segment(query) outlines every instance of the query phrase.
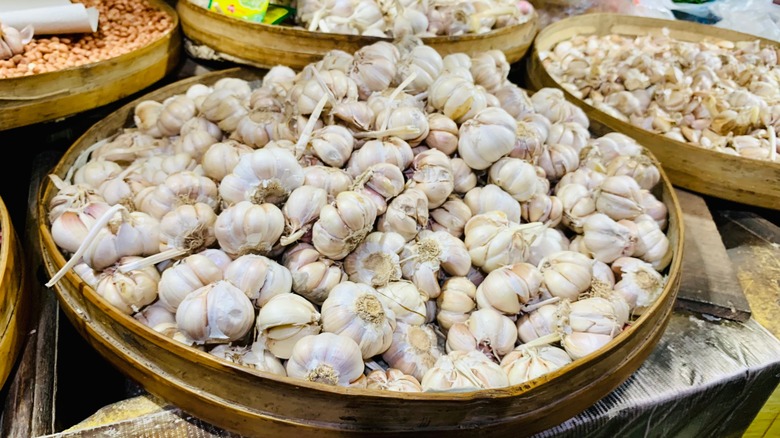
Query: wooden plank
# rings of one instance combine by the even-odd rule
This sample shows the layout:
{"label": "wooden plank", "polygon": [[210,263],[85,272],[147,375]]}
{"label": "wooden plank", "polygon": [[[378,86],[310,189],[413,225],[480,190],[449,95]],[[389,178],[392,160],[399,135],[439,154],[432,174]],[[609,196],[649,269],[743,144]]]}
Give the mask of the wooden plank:
{"label": "wooden plank", "polygon": [[751,308],[744,294],[739,280],[709,209],[703,198],[686,190],[676,189],[682,210],[685,227],[685,240],[681,286],[678,294],[677,307],[692,311],[743,322],[751,317]]}
{"label": "wooden plank", "polygon": [[47,152],[39,155],[34,162],[28,196],[29,199],[26,226],[23,240],[28,266],[32,274],[30,291],[33,296],[33,303],[31,329],[28,333],[17,370],[8,382],[9,388],[0,423],[0,436],[9,437],[31,437],[54,433],[54,413],[56,376],[55,365],[59,313],[56,296],[41,282],[42,268],[42,260],[37,239],[37,193],[40,181],[44,178],[58,157],[57,152]]}

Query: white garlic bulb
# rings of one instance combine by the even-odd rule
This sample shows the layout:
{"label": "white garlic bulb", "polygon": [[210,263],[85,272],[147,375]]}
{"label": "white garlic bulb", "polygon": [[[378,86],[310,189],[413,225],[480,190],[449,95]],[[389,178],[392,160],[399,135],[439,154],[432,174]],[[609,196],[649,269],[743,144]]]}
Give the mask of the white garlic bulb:
{"label": "white garlic bulb", "polygon": [[582,242],[587,250],[594,259],[607,263],[612,263],[617,259],[624,256],[628,256],[634,252],[637,240],[637,230],[636,225],[632,222],[623,220],[616,222],[607,215],[600,213],[594,213],[585,220],[583,227],[584,236]]}
{"label": "white garlic bulb", "polygon": [[490,166],[488,175],[489,177],[489,182],[496,185],[508,193],[516,200],[520,202],[528,201],[534,194],[546,192],[540,183],[535,166],[519,158],[503,157]]}
{"label": "white garlic bulb", "polygon": [[289,359],[293,353],[293,349],[297,342],[306,336],[319,334],[321,330],[320,319],[321,315],[310,301],[294,293],[284,293],[274,296],[265,303],[258,313],[254,322],[258,340],[263,341],[269,350],[277,357],[281,359]]}
{"label": "white garlic bulb", "polygon": [[666,282],[666,278],[654,269],[652,265],[639,259],[631,257],[622,257],[615,260],[612,264],[612,268],[616,275],[618,280],[614,287],[614,291],[624,298],[629,305],[633,314],[640,315],[644,313],[660,296],[663,292]]}
{"label": "white garlic bulb", "polygon": [[319,216],[321,209],[328,203],[328,194],[324,189],[314,186],[302,185],[292,191],[288,199],[282,208],[282,212],[285,220],[284,225],[284,234],[281,236],[280,243],[285,246],[297,241],[310,230],[312,224]]}
{"label": "white garlic bulb", "polygon": [[238,345],[220,344],[208,351],[210,354],[226,360],[230,362],[254,369],[272,374],[283,376],[287,375],[285,368],[281,361],[275,356],[260,342],[254,342],[251,346],[247,347]]}
{"label": "white garlic bulb", "polygon": [[565,350],[552,346],[543,346],[535,348],[523,348],[522,346],[508,354],[502,359],[501,366],[506,373],[508,377],[510,385],[516,385],[530,381],[559,369],[572,362],[571,358]]}
{"label": "white garlic bulb", "polygon": [[580,294],[588,289],[591,285],[594,260],[581,253],[566,250],[554,253],[542,259],[538,265],[543,278],[541,288],[547,295],[573,301],[577,300]]}
{"label": "white garlic bulb", "polygon": [[515,119],[504,110],[498,107],[488,107],[474,114],[473,118],[462,123],[459,130],[458,154],[472,169],[479,170],[485,169],[513,150],[517,136]]}
{"label": "white garlic bulb", "polygon": [[263,148],[240,156],[239,160],[232,172],[223,178],[219,186],[219,193],[225,203],[230,205],[243,201],[248,201],[258,204],[266,202],[279,205],[286,200],[291,191],[303,184],[304,177],[302,168],[292,153],[287,149],[267,146]]}
{"label": "white garlic bulb", "polygon": [[403,236],[406,241],[414,239],[420,231],[428,225],[429,218],[428,199],[424,192],[415,188],[407,188],[390,202],[385,213],[381,215],[377,223],[377,230],[385,232],[395,232]]}
{"label": "white garlic bulb", "polygon": [[288,269],[275,261],[262,255],[246,254],[238,257],[229,263],[224,270],[224,279],[240,289],[246,294],[257,308],[264,306],[274,296],[291,292],[292,286],[292,275]]}
{"label": "white garlic bulb", "polygon": [[227,343],[239,340],[249,333],[254,323],[254,307],[248,297],[241,290],[224,280],[219,280],[194,291],[187,295],[179,305],[176,311],[176,319],[177,327],[197,344],[216,343]]}
{"label": "white garlic bulb", "polygon": [[382,354],[382,358],[390,367],[395,368],[418,379],[422,379],[423,375],[430,369],[443,354],[438,345],[437,335],[432,326],[427,324],[421,325],[410,324],[399,322],[393,334],[393,340],[389,348]]}
{"label": "white garlic bulb", "polygon": [[456,157],[451,160],[451,164],[453,175],[454,191],[459,194],[464,194],[477,186],[477,178],[474,172],[462,158]]}
{"label": "white garlic bulb", "polygon": [[428,370],[420,381],[424,391],[458,391],[505,387],[509,385],[508,377],[498,364],[494,362],[478,351],[454,351],[440,357],[432,368]]}
{"label": "white garlic bulb", "polygon": [[[121,312],[130,315],[156,300],[158,295],[158,285],[160,278],[160,274],[154,266],[148,266],[143,268],[123,273],[113,267],[103,270],[95,287],[95,291]],[[120,263],[131,261],[140,257],[129,256],[119,260]]]}
{"label": "white garlic bulb", "polygon": [[344,170],[321,165],[315,165],[303,168],[304,178],[304,185],[322,188],[327,192],[331,202],[340,193],[344,191],[349,190],[353,183],[353,178]]}
{"label": "white garlic bulb", "polygon": [[335,286],[330,292],[327,299],[323,303],[321,308],[322,316],[322,331],[335,333],[352,339],[359,345],[362,357],[366,359],[386,351],[391,344],[393,332],[396,326],[396,320],[394,312],[388,306],[384,304],[378,292],[372,287],[365,284],[346,281]]}
{"label": "white garlic bulb", "polygon": [[429,299],[434,299],[440,294],[440,286],[438,280],[440,268],[451,275],[460,276],[466,276],[471,266],[471,258],[463,241],[444,231],[421,230],[418,234],[415,241],[407,243],[400,254],[401,260],[401,266],[403,277],[412,281]]}
{"label": "white garlic bulb", "polygon": [[430,226],[433,231],[445,231],[458,238],[462,237],[464,228],[469,219],[473,216],[472,211],[466,203],[461,198],[456,195],[450,195],[446,201],[439,207],[429,211]]}
{"label": "white garlic bulb", "polygon": [[283,233],[285,220],[281,209],[272,203],[257,204],[247,201],[240,201],[222,210],[216,219],[214,229],[215,236],[220,246],[225,252],[234,257],[252,253],[263,255],[268,255]]}
{"label": "white garlic bulb", "polygon": [[372,371],[366,375],[367,382],[366,384],[368,389],[372,389],[384,391],[407,392],[422,392],[422,388],[417,378],[397,369],[390,368],[385,371],[380,369]]}
{"label": "white garlic bulb", "polygon": [[452,119],[441,113],[435,112],[427,115],[429,130],[428,134],[425,140],[425,144],[432,148],[439,150],[447,155],[451,155],[455,153],[457,149],[459,131],[458,126]]}
{"label": "white garlic bulb", "polygon": [[467,351],[477,350],[492,360],[498,363],[502,357],[514,348],[518,335],[517,329],[513,320],[492,308],[481,308],[470,314],[466,322],[453,324],[447,333],[446,348],[448,353],[456,350]]}
{"label": "white garlic bulb", "polygon": [[175,262],[161,273],[158,287],[159,303],[170,312],[175,312],[182,300],[190,293],[207,285],[223,279],[223,270],[209,258],[202,254],[193,254]]}
{"label": "white garlic bulb", "polygon": [[364,365],[358,345],[350,338],[326,332],[301,338],[292,351],[289,359],[286,364],[287,376],[313,382],[336,386],[348,386],[363,376]]}
{"label": "white garlic bulb", "polygon": [[[468,191],[462,199],[470,209],[474,216],[492,211],[502,211],[510,222],[521,223],[521,207],[516,199],[496,184],[486,184],[483,186],[475,187]],[[534,173],[534,181],[536,176]]]}
{"label": "white garlic bulb", "polygon": [[596,208],[598,212],[603,213],[615,220],[628,219],[634,219],[638,216],[643,213],[639,195],[641,188],[635,179],[627,175],[620,175],[606,177],[601,185],[595,190],[594,196]]}
{"label": "white garlic bulb", "polygon": [[458,75],[450,73],[443,73],[428,87],[428,103],[448,117],[460,125],[473,117],[488,106],[484,95],[478,90],[473,82]]}
{"label": "white garlic bulb", "polygon": [[252,147],[234,140],[226,140],[226,141],[214,143],[206,149],[201,159],[201,167],[205,175],[217,182],[221,182],[225,176],[231,173],[238,163],[241,156],[253,151]]}
{"label": "white garlic bulb", "polygon": [[637,225],[637,240],[635,249],[632,256],[643,260],[651,264],[656,271],[661,271],[667,267],[671,261],[673,253],[669,239],[661,229],[656,221],[648,215],[642,214],[633,220]]}
{"label": "white garlic bulb", "polygon": [[426,302],[428,301],[428,297],[417,288],[412,282],[403,280],[389,282],[388,284],[375,288],[384,304],[392,310],[396,317],[398,323],[402,322],[413,325],[421,325],[426,322],[427,316]]}
{"label": "white garlic bulb", "polygon": [[517,322],[518,338],[523,343],[528,343],[538,338],[556,333],[561,323],[561,312],[558,304],[545,304],[530,312],[522,315]]}
{"label": "white garlic bulb", "polygon": [[322,254],[335,260],[341,260],[354,250],[372,230],[376,216],[376,206],[366,195],[353,191],[345,191],[338,194],[334,203],[323,206],[320,212],[320,216],[314,224],[312,230],[312,241],[316,249]]}
{"label": "white garlic bulb", "polygon": [[539,292],[543,277],[540,271],[534,265],[523,262],[500,267],[490,272],[477,288],[475,298],[479,309],[490,308],[509,316],[514,316],[520,313],[523,306],[539,298]]}
{"label": "white garlic bulb", "polygon": [[365,238],[344,260],[344,268],[349,277],[350,281],[364,283],[374,287],[384,286],[391,282],[401,280],[400,254],[406,241],[400,234],[393,232],[386,232],[376,231],[368,234]]}
{"label": "white garlic bulb", "polygon": [[446,332],[454,323],[464,323],[468,319],[469,315],[476,307],[476,292],[477,286],[470,280],[466,277],[459,277],[455,276],[445,280],[441,287],[441,293],[436,299],[438,310],[436,315],[436,319],[440,327]]}
{"label": "white garlic bulb", "polygon": [[444,153],[436,149],[430,149],[416,155],[411,164],[412,173],[409,179],[409,186],[419,189],[425,193],[428,199],[428,203],[429,209],[437,208],[443,204],[454,189],[454,178],[452,170],[450,158]]}

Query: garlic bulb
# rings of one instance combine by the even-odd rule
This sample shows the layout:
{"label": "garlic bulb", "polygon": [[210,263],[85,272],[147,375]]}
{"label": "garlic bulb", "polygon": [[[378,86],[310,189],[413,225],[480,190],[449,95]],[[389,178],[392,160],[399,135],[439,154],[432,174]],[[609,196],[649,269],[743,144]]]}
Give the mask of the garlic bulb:
{"label": "garlic bulb", "polygon": [[175,313],[170,311],[160,304],[159,300],[158,300],[140,310],[132,315],[134,319],[157,332],[165,334],[164,332],[171,330],[176,330]]}
{"label": "garlic bulb", "polygon": [[438,338],[431,325],[418,325],[399,322],[393,334],[393,340],[390,346],[382,355],[382,359],[392,367],[397,369],[418,379],[422,379],[424,375],[436,362],[443,354],[438,345]]}
{"label": "garlic bulb", "polygon": [[[113,268],[104,269],[95,288],[96,293],[104,298],[121,312],[130,315],[156,300],[158,295],[158,283],[161,276],[154,266],[149,266],[125,273]],[[120,259],[120,263],[140,258],[131,256]]]}
{"label": "garlic bulb", "polygon": [[[497,185],[493,184],[487,184],[483,186],[475,187],[467,192],[463,198],[464,203],[469,207],[474,216],[492,211],[500,211],[504,213],[509,221],[517,223],[521,222],[521,207],[517,200]],[[534,173],[534,181],[536,176]]]}
{"label": "garlic bulb", "polygon": [[488,175],[489,177],[489,182],[496,185],[508,193],[516,200],[520,202],[525,202],[532,198],[536,193],[545,193],[546,191],[540,183],[535,166],[519,158],[503,157],[490,166]]}
{"label": "garlic bulb", "polygon": [[521,203],[521,216],[524,221],[529,222],[540,222],[549,227],[556,227],[562,221],[563,215],[563,204],[559,197],[540,193],[536,193],[528,201]]}
{"label": "garlic bulb", "polygon": [[385,232],[395,232],[403,236],[406,241],[414,239],[420,231],[428,225],[429,216],[428,199],[424,192],[415,188],[407,188],[390,202],[386,211],[379,219],[377,223],[377,230]]}
{"label": "garlic bulb", "polygon": [[122,167],[118,164],[112,161],[97,160],[88,162],[76,170],[73,176],[73,183],[77,185],[90,187],[94,189],[98,188],[106,181],[119,175],[122,171]]}
{"label": "garlic bulb", "polygon": [[287,201],[282,208],[282,212],[285,220],[285,226],[284,233],[280,239],[280,243],[286,246],[298,240],[309,231],[313,223],[319,216],[321,210],[328,202],[327,193],[324,189],[312,186],[302,185],[292,191]]}
{"label": "garlic bulb", "polygon": [[352,178],[356,178],[372,166],[381,163],[388,163],[396,165],[401,170],[406,169],[411,163],[414,158],[414,154],[410,145],[402,139],[397,137],[390,137],[384,140],[369,140],[361,147],[350,156],[346,169]]}
{"label": "garlic bulb", "polygon": [[400,53],[397,47],[387,42],[381,41],[370,45],[362,47],[354,53],[354,60],[351,68],[349,72],[349,77],[353,79],[357,85],[360,99],[366,99],[374,92],[386,90],[396,75],[398,63],[400,60]]}
{"label": "garlic bulb", "polygon": [[161,273],[158,285],[159,304],[171,312],[175,312],[182,300],[190,293],[207,285],[223,279],[223,270],[204,254],[193,254],[175,262]]}
{"label": "garlic bulb", "polygon": [[453,174],[454,192],[460,194],[464,194],[477,186],[477,179],[476,175],[463,159],[456,157],[451,160],[451,165]]}
{"label": "garlic bulb", "polygon": [[496,363],[506,354],[514,348],[518,335],[517,329],[514,323],[510,318],[491,308],[482,308],[472,312],[466,322],[453,324],[447,333],[446,348],[448,353],[456,350],[467,351],[478,350]]}
{"label": "garlic bulb", "polygon": [[304,178],[304,185],[322,188],[327,192],[329,201],[332,201],[339,193],[350,189],[354,179],[344,170],[321,165],[315,165],[303,168]]}
{"label": "garlic bulb", "polygon": [[508,377],[498,364],[492,361],[483,354],[477,351],[454,351],[440,357],[434,366],[426,372],[421,381],[421,385],[424,391],[458,391],[505,387],[509,385]]}
{"label": "garlic bulb", "polygon": [[220,343],[227,343],[239,340],[249,333],[254,323],[254,307],[248,297],[241,290],[224,280],[219,280],[194,291],[187,295],[179,305],[176,311],[176,319],[177,327],[197,344]]}
{"label": "garlic bulb", "polygon": [[430,149],[416,155],[411,165],[412,173],[409,179],[409,187],[413,187],[419,189],[425,193],[428,199],[428,208],[433,209],[442,205],[454,189],[454,180],[450,158],[442,152],[436,149]]}
{"label": "garlic bulb", "polygon": [[459,132],[458,126],[452,119],[441,113],[436,112],[428,114],[428,121],[429,131],[424,143],[432,148],[439,150],[447,155],[451,155],[455,153],[457,149]]}
{"label": "garlic bulb", "polygon": [[500,267],[490,272],[476,290],[475,298],[479,309],[491,308],[509,316],[517,315],[521,310],[523,306],[538,298],[543,277],[539,270],[534,265],[522,262]]}
{"label": "garlic bulb", "polygon": [[615,260],[612,264],[612,268],[616,275],[618,280],[614,287],[614,291],[624,298],[628,304],[633,314],[640,315],[652,305],[663,292],[666,282],[666,278],[662,275],[650,264],[639,259],[631,257],[622,257]]}
{"label": "garlic bulb", "polygon": [[521,346],[508,354],[501,360],[501,367],[506,373],[508,377],[510,385],[515,385],[527,382],[535,379],[559,369],[572,362],[571,358],[565,350],[551,346],[543,346],[535,348],[524,348]]}
{"label": "garlic bulb", "polygon": [[305,243],[298,243],[284,252],[283,263],[292,274],[292,290],[316,304],[321,305],[327,297],[330,290],[336,285],[348,279],[348,275],[344,271],[341,264],[321,255],[312,245]]}
{"label": "garlic bulb", "polygon": [[227,265],[224,270],[224,279],[240,289],[246,294],[257,308],[261,308],[274,296],[291,292],[292,286],[292,275],[288,269],[275,261],[264,256],[253,254],[246,254],[236,258]]}
{"label": "garlic bulb", "polygon": [[591,285],[594,260],[580,253],[571,251],[560,251],[543,258],[539,264],[539,269],[543,278],[541,289],[549,296],[576,301],[581,293],[586,291]]}
{"label": "garlic bulb", "polygon": [[567,315],[569,327],[575,332],[591,333],[608,335],[614,337],[623,330],[623,328],[629,318],[629,307],[624,300],[621,306],[617,300],[610,300],[603,297],[594,296],[578,300],[568,304],[568,310]]}
{"label": "garlic bulb", "polygon": [[661,271],[667,267],[671,261],[673,253],[669,239],[661,229],[656,221],[648,215],[643,214],[633,219],[637,226],[637,240],[635,249],[632,256],[643,260],[651,264],[657,271]]}
{"label": "garlic bulb", "polygon": [[629,219],[634,219],[638,216],[643,213],[639,193],[641,188],[637,182],[631,177],[627,175],[606,177],[594,194],[595,203],[597,211],[605,214],[614,220]]}
{"label": "garlic bulb", "polygon": [[293,349],[297,342],[308,335],[315,335],[321,332],[320,314],[311,302],[294,293],[283,293],[270,298],[260,309],[255,320],[255,327],[258,341],[263,341],[269,350],[277,357],[281,359],[289,359],[293,353]]}
{"label": "garlic bulb", "polygon": [[[508,220],[506,214],[500,211],[491,211],[486,213],[473,216],[466,225],[464,232],[464,242],[467,248],[473,264],[488,273],[500,267],[529,260],[531,255],[530,248],[533,242],[547,230],[557,232],[546,228],[542,223],[533,223],[519,224]],[[543,253],[537,252],[536,257]]]}
{"label": "garlic bulb", "polygon": [[466,203],[461,198],[456,195],[450,195],[446,201],[439,207],[429,211],[430,220],[429,223],[432,231],[445,231],[458,238],[462,237],[465,225],[469,219],[473,216],[472,211]]}
{"label": "garlic bulb", "polygon": [[528,343],[538,338],[556,333],[561,323],[562,316],[560,306],[556,304],[545,304],[530,312],[522,315],[517,322],[518,338],[523,343]]}
{"label": "garlic bulb", "polygon": [[402,371],[394,368],[390,368],[386,370],[374,370],[367,374],[367,388],[376,390],[402,392],[422,392],[422,388],[418,380],[413,376],[406,374]]}
{"label": "garlic bulb", "polygon": [[623,221],[616,222],[606,215],[601,213],[596,213],[589,216],[584,223],[583,228],[584,236],[582,242],[589,253],[597,260],[607,263],[611,263],[620,257],[627,256],[633,253],[635,249],[637,240],[637,227],[633,222]]}
{"label": "garlic bulb", "polygon": [[241,156],[249,153],[253,151],[252,147],[234,140],[228,140],[215,143],[208,147],[203,154],[201,161],[201,167],[205,175],[217,182],[221,182],[237,165]]}
{"label": "garlic bulb", "polygon": [[286,364],[287,376],[313,382],[336,386],[348,386],[363,376],[364,365],[358,345],[350,338],[327,332],[313,335],[304,336],[294,347]]}
{"label": "garlic bulb", "polygon": [[511,82],[506,81],[502,84],[497,89],[491,92],[499,99],[500,106],[508,111],[511,115],[517,119],[525,114],[533,112],[533,107],[527,92],[522,88]]}
{"label": "garlic bulb", "polygon": [[322,254],[335,260],[340,260],[346,257],[371,232],[376,216],[376,205],[365,195],[352,191],[345,191],[338,194],[334,203],[326,205],[321,209],[320,214],[312,229],[312,241],[316,249]]}
{"label": "garlic bulb", "polygon": [[232,172],[224,177],[219,186],[219,193],[225,203],[230,205],[243,201],[248,201],[258,204],[266,202],[279,205],[286,200],[292,190],[302,185],[304,179],[303,170],[293,154],[286,149],[268,146],[240,156],[239,160]]}
{"label": "garlic bulb", "polygon": [[252,253],[263,255],[268,255],[283,233],[285,219],[282,211],[276,205],[269,203],[255,204],[248,201],[240,201],[223,210],[215,219],[214,232],[219,245],[225,252],[234,257]]}
{"label": "garlic bulb", "polygon": [[471,259],[463,241],[444,231],[437,231],[421,230],[418,234],[415,241],[407,243],[400,254],[402,274],[404,278],[410,280],[430,299],[436,298],[440,292],[440,286],[438,282],[439,272],[441,268],[450,275],[465,276],[471,267]]}
{"label": "garlic bulb", "polygon": [[184,170],[169,175],[162,184],[141,190],[134,198],[134,203],[138,210],[145,212],[157,219],[159,219],[180,205],[186,204],[203,203],[208,205],[213,209],[217,210],[219,197],[217,185],[214,181],[208,177],[200,175],[193,171]]}
{"label": "garlic bulb", "polygon": [[470,313],[476,308],[476,292],[477,286],[470,280],[466,277],[450,277],[441,285],[441,292],[436,301],[438,308],[436,319],[440,327],[446,331],[455,323],[465,323],[468,318]]}
{"label": "garlic bulb", "polygon": [[208,351],[212,355],[240,365],[276,375],[285,376],[287,375],[285,368],[281,361],[270,352],[265,347],[261,342],[254,342],[251,346],[247,347],[238,345],[220,344]]}
{"label": "garlic bulb", "polygon": [[174,136],[179,134],[183,125],[191,119],[195,117],[197,113],[197,109],[194,101],[185,95],[175,95],[165,100],[162,105],[156,124],[159,131],[163,136]]}
{"label": "garlic bulb", "polygon": [[385,214],[387,207],[387,200],[393,198],[398,195],[404,190],[405,184],[405,178],[400,168],[394,164],[388,163],[380,163],[372,165],[361,174],[357,176],[354,182],[351,186],[351,190],[368,195],[377,206],[377,215]]}
{"label": "garlic bulb", "polygon": [[400,234],[393,232],[386,232],[376,231],[368,234],[365,238],[344,260],[344,268],[349,277],[350,281],[362,283],[375,287],[380,287],[401,279],[401,268],[399,255],[406,241]]}
{"label": "garlic bulb", "polygon": [[322,316],[322,331],[335,333],[352,339],[358,344],[363,358],[367,359],[387,350],[391,344],[393,332],[396,326],[395,314],[382,300],[379,293],[372,287],[365,284],[346,281],[335,286],[330,292],[327,299],[323,303],[321,308]]}
{"label": "garlic bulb", "polygon": [[472,169],[479,170],[485,169],[513,150],[517,136],[515,119],[504,110],[499,107],[489,107],[476,112],[473,117],[461,124],[459,131],[458,154]]}
{"label": "garlic bulb", "polygon": [[563,211],[561,220],[564,225],[573,231],[578,233],[582,233],[584,224],[588,217],[596,213],[596,203],[591,191],[584,185],[572,182],[556,188],[556,196],[561,202]]}
{"label": "garlic bulb", "polygon": [[378,286],[376,290],[384,304],[392,310],[396,317],[398,323],[402,322],[413,325],[421,325],[426,322],[427,314],[426,302],[429,300],[426,295],[420,292],[418,288],[410,281],[399,280],[390,282],[382,286]]}

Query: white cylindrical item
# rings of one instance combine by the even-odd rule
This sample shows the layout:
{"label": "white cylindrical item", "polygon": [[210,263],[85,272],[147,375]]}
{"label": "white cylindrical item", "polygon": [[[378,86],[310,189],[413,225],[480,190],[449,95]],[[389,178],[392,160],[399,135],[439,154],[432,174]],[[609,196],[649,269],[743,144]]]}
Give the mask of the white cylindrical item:
{"label": "white cylindrical item", "polygon": [[69,4],[58,6],[42,7],[5,12],[0,12],[0,21],[5,25],[20,29],[29,25],[33,27],[35,35],[79,33],[91,33],[96,31],[98,26],[98,10],[92,7],[88,8],[81,4]]}

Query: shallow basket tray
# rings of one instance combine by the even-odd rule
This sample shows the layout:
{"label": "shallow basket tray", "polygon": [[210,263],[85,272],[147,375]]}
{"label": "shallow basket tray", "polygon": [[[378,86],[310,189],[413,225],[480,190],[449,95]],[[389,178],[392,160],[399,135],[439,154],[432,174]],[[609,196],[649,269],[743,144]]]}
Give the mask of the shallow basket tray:
{"label": "shallow basket tray", "polygon": [[[231,363],[168,338],[115,309],[71,270],[54,286],[61,308],[78,331],[97,351],[128,377],[138,382],[148,391],[166,400],[190,414],[226,430],[245,435],[279,436],[288,432],[297,436],[341,436],[345,434],[375,435],[384,433],[425,435],[437,431],[452,436],[472,436],[492,432],[515,436],[525,435],[557,425],[586,409],[626,380],[642,363],[658,342],[668,322],[679,287],[683,237],[682,215],[676,196],[666,176],[661,172],[662,180],[655,194],[669,209],[668,233],[673,249],[673,258],[667,273],[668,281],[661,296],[640,318],[599,351],[531,382],[506,388],[464,392],[412,393],[385,392],[356,388],[337,387],[269,374]],[[194,83],[212,84],[222,77],[259,78],[246,69],[231,69],[183,80],[160,89],[128,104],[96,124],[72,145],[51,172],[63,178],[83,150],[124,127],[131,126],[134,105],[145,99],[161,100],[184,91]],[[51,277],[68,261],[53,242],[47,221],[48,203],[56,193],[56,187],[47,179],[38,192],[39,236],[45,267]]]}
{"label": "shallow basket tray", "polygon": [[[230,17],[194,4],[188,0],[177,1],[177,7],[184,35],[197,45],[204,45],[217,53],[210,56],[224,57],[234,62],[264,68],[270,68],[280,64],[299,70],[307,65],[318,61],[330,50],[337,49],[352,53],[362,47],[381,41],[393,41],[387,38],[319,32],[291,26],[256,23]],[[526,54],[538,30],[538,16],[535,12],[528,22],[496,29],[486,33],[457,36],[442,36],[421,38],[425,44],[434,48],[443,56],[450,53],[466,53],[473,55],[496,48],[503,51],[509,63],[517,62]],[[195,52],[194,57],[201,57]]]}
{"label": "shallow basket tray", "polygon": [[584,14],[563,19],[546,27],[538,33],[526,63],[526,84],[531,88],[555,87],[561,89],[567,98],[583,109],[591,122],[591,131],[599,134],[615,131],[628,135],[652,151],[661,162],[673,185],[707,195],[763,208],[780,209],[780,163],[735,156],[674,140],[662,135],[654,133],[615,118],[579,99],[563,88],[547,71],[541,61],[540,52],[551,50],[559,41],[567,40],[576,35],[596,35],[619,34],[632,36],[649,35],[660,35],[664,28],[668,29],[670,37],[684,41],[699,41],[706,38],[717,38],[730,41],[757,41],[780,49],[780,43],[766,39],[722,28],[680,20],[668,20],[618,14]]}
{"label": "shallow basket tray", "polygon": [[60,119],[111,103],[142,90],[160,80],[173,70],[181,58],[182,42],[178,13],[163,0],[147,0],[154,6],[168,14],[172,20],[172,28],[160,38],[141,48],[106,60],[57,71],[14,78],[0,79],[0,131]]}
{"label": "shallow basket tray", "polygon": [[0,244],[0,388],[3,388],[11,373],[22,347],[31,315],[32,300],[30,288],[30,275],[25,263],[24,255],[19,237],[12,223],[8,210],[4,201],[0,197],[0,230],[2,237]]}

